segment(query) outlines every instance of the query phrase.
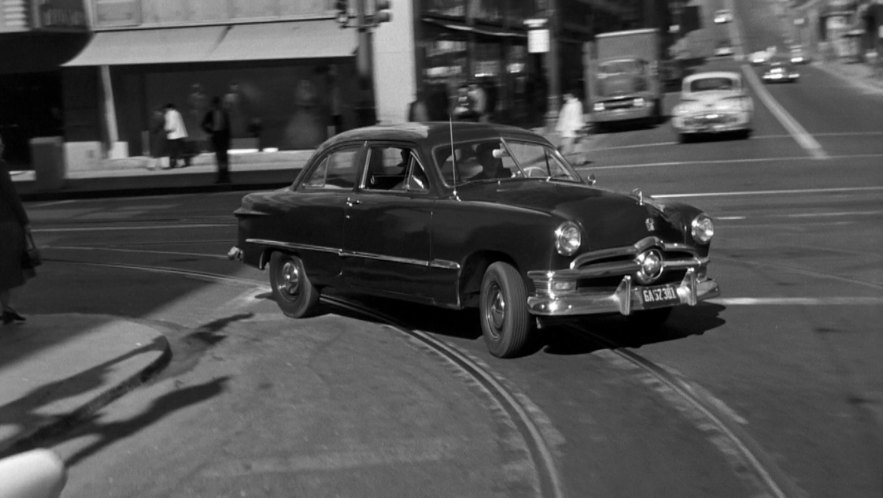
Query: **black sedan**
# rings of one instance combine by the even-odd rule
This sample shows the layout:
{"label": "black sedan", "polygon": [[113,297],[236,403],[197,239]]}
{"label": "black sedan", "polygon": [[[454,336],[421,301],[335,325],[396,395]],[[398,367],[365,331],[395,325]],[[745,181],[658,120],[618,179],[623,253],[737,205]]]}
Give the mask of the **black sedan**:
{"label": "black sedan", "polygon": [[718,294],[718,284],[707,276],[709,245],[714,232],[712,220],[698,209],[684,204],[659,202],[636,191],[627,196],[598,188],[582,178],[547,139],[524,129],[499,125],[459,122],[375,126],[343,132],[322,144],[290,187],[246,195],[235,214],[239,223],[238,242],[230,254],[257,268],[268,268],[273,295],[284,314],[297,318],[313,314],[322,291],[336,286],[363,293],[455,309],[479,307],[481,327],[489,352],[500,357],[522,355],[529,337],[547,318],[618,312],[644,324],[660,324],[675,305],[692,305]]}

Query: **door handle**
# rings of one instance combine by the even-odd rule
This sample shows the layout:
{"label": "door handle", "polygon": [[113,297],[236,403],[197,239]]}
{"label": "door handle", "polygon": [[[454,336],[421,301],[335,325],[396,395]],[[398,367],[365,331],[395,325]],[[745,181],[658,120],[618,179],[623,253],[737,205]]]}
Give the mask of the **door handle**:
{"label": "door handle", "polygon": [[361,201],[355,198],[351,197],[347,197],[346,202],[347,207],[352,207],[361,203]]}

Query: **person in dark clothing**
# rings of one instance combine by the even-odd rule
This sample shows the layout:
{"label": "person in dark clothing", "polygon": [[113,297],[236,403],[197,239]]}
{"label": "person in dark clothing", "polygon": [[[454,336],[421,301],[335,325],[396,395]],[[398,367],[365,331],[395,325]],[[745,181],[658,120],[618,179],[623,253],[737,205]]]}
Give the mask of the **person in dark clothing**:
{"label": "person in dark clothing", "polygon": [[230,116],[228,111],[223,107],[221,97],[213,97],[211,104],[211,108],[204,116],[201,126],[210,136],[211,142],[216,155],[217,171],[217,178],[216,183],[230,183],[229,166],[229,149],[231,142],[231,137]]}
{"label": "person in dark clothing", "polygon": [[482,168],[481,172],[469,178],[470,181],[477,180],[501,179],[510,177],[509,171],[504,167],[501,159],[494,157],[493,153],[495,149],[499,147],[499,143],[482,143],[476,149],[476,154],[478,161]]}
{"label": "person in dark clothing", "polygon": [[23,263],[26,249],[26,237],[30,230],[30,224],[29,219],[12,181],[7,165],[1,158],[5,147],[0,136],[0,304],[2,304],[2,321],[4,325],[17,321],[25,321],[25,319],[11,307],[12,289],[23,285],[27,279],[35,276],[34,268],[26,268]]}

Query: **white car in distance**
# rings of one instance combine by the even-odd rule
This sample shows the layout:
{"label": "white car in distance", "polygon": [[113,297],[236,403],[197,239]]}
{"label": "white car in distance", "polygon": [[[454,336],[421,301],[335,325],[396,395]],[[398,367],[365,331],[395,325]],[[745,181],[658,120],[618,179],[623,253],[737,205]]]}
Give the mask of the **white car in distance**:
{"label": "white car in distance", "polygon": [[679,103],[673,108],[672,125],[681,142],[685,142],[693,136],[729,133],[739,134],[746,139],[750,136],[752,119],[754,107],[752,99],[747,93],[743,79],[739,73],[730,71],[711,71],[689,75],[683,81]]}

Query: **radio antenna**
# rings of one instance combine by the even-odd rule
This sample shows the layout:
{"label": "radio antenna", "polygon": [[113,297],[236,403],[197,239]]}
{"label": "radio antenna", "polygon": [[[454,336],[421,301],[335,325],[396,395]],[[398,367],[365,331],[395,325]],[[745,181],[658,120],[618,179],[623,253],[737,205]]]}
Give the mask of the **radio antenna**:
{"label": "radio antenna", "polygon": [[451,151],[452,171],[452,178],[454,187],[453,194],[455,198],[458,198],[457,185],[457,167],[455,151],[454,147],[453,132],[452,116],[449,112],[449,131]]}

